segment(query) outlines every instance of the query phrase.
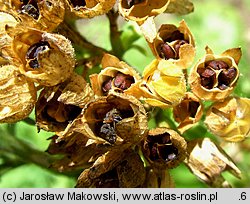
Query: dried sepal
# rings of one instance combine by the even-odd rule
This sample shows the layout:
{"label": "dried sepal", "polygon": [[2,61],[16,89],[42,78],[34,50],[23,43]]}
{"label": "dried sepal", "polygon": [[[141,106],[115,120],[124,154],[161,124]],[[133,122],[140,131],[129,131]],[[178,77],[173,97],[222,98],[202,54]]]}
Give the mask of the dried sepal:
{"label": "dried sepal", "polygon": [[106,153],[102,156],[98,158],[94,164],[89,168],[84,170],[78,178],[77,182],[76,187],[81,188],[93,187],[98,188],[115,188],[113,187],[120,188],[131,188],[140,187],[143,183],[145,179],[145,171],[142,160],[138,154],[132,150],[128,149],[123,151],[111,151]]}
{"label": "dried sepal", "polygon": [[0,68],[0,123],[11,123],[19,121],[28,117],[33,109],[36,102],[36,89],[33,83],[31,82],[24,76],[19,72],[18,68],[12,65],[6,65],[1,67]]}
{"label": "dried sepal", "polygon": [[165,13],[175,13],[179,15],[185,15],[190,13],[194,11],[194,6],[192,2],[188,0],[170,0],[170,2]]}
{"label": "dried sepal", "polygon": [[63,82],[70,77],[73,72],[75,65],[75,58],[74,49],[70,41],[63,36],[59,34],[49,33],[30,28],[25,29],[25,28],[18,26],[16,27],[9,27],[7,30],[9,35],[13,38],[12,47],[14,53],[19,61],[18,64],[20,64],[19,68],[21,73],[28,77],[32,80],[44,86],[53,86]]}
{"label": "dried sepal", "polygon": [[124,143],[127,143],[131,145],[134,145],[143,139],[147,133],[147,118],[145,110],[142,104],[135,98],[131,96],[123,94],[116,93],[112,93],[107,96],[103,96],[89,102],[84,108],[82,112],[78,117],[64,132],[65,137],[71,136],[72,132],[79,132],[100,143],[107,143],[116,145]]}
{"label": "dried sepal", "polygon": [[92,140],[85,136],[79,133],[74,133],[71,137],[63,138],[59,136],[55,135],[50,138],[50,143],[48,148],[46,152],[52,155],[64,155],[61,159],[56,160],[51,164],[50,168],[56,170],[60,172],[68,172],[79,171],[84,168],[89,168],[95,161],[99,157],[111,149],[111,146],[96,143]]}
{"label": "dried sepal", "polygon": [[187,144],[184,138],[179,135],[176,131],[166,128],[156,128],[151,130],[150,130],[148,134],[143,143],[142,150],[145,157],[149,162],[155,169],[162,169],[169,168],[169,169],[177,167],[186,157],[186,152]]}
{"label": "dried sepal", "polygon": [[159,1],[151,0],[137,0],[133,1],[129,0],[119,0],[118,8],[120,13],[125,19],[135,21],[139,24],[142,24],[148,17],[153,16],[155,17],[156,16],[161,13],[162,13],[167,9],[169,2],[169,0],[157,0]]}
{"label": "dried sepal", "polygon": [[197,64],[191,68],[189,79],[189,83],[191,87],[193,93],[203,100],[207,100],[216,101],[223,100],[232,93],[233,90],[239,77],[239,71],[238,64],[242,54],[240,48],[235,48],[229,49],[219,55],[215,55],[209,47],[206,47],[206,55],[196,63]]}
{"label": "dried sepal", "polygon": [[112,8],[115,4],[116,0],[83,0],[79,1],[75,0],[66,0],[67,5],[71,13],[75,15],[76,17],[85,18],[92,18],[96,16],[102,15],[106,13],[110,10],[112,9]]}
{"label": "dried sepal", "polygon": [[94,74],[90,75],[91,85],[95,94],[99,96],[107,95],[108,93],[113,91],[121,93],[122,92],[126,94],[130,94],[132,88],[133,89],[135,83],[141,79],[141,78],[137,72],[131,67],[124,62],[119,60],[118,58],[114,56],[109,54],[105,54],[102,59],[102,60],[101,64],[103,69],[99,74]]}
{"label": "dried sepal", "polygon": [[202,181],[212,187],[230,187],[230,185],[225,179],[222,174],[223,172],[228,171],[237,178],[241,178],[241,172],[224,150],[218,146],[212,141],[208,138],[201,138],[203,139],[198,139],[188,142],[188,156],[185,161],[185,163],[194,175],[198,177]]}
{"label": "dried sepal", "polygon": [[250,129],[250,123],[249,125],[250,117],[250,99],[246,98],[236,97],[229,97],[222,102],[218,102],[213,104],[209,109],[206,114],[205,124],[212,133],[217,136],[228,142],[239,142],[244,140],[249,135]]}
{"label": "dried sepal", "polygon": [[4,10],[6,10],[12,13],[16,16],[21,20],[23,26],[28,27],[33,27],[33,28],[49,32],[53,31],[64,19],[65,10],[64,1],[56,0],[42,0],[32,1],[34,0],[28,1],[12,0],[8,0],[3,4],[5,5]]}
{"label": "dried sepal", "polygon": [[73,121],[80,113],[85,104],[87,104],[89,100],[93,99],[94,95],[92,90],[87,82],[83,78],[83,77],[75,73],[73,73],[71,77],[66,81],[57,86],[49,87],[45,87],[41,92],[37,102],[35,111],[36,117],[36,122],[38,127],[47,131],[52,131],[57,132],[64,131],[67,125]]}
{"label": "dried sepal", "polygon": [[10,26],[14,26],[17,25],[18,21],[12,14],[5,12],[0,11],[0,23],[1,21],[0,28],[0,66],[5,65],[3,64],[8,64],[12,61],[12,57],[13,55],[11,50],[12,38],[7,34],[5,29],[6,25]]}
{"label": "dried sepal", "polygon": [[199,98],[195,96],[192,92],[187,92],[186,91],[185,96],[181,102],[177,106],[173,107],[173,114],[175,121],[179,123],[178,130],[182,133],[189,129],[190,128],[196,123],[200,120],[203,114],[203,105]]}
{"label": "dried sepal", "polygon": [[158,58],[164,59],[168,61],[169,63],[173,63],[180,67],[184,69],[186,69],[191,66],[195,57],[195,42],[192,34],[188,26],[184,20],[180,22],[178,27],[172,24],[163,24],[158,31],[158,33],[156,37],[151,44],[150,42],[149,44],[150,48],[151,48],[154,55]]}
{"label": "dried sepal", "polygon": [[167,108],[175,106],[180,103],[185,94],[186,90],[186,83],[184,75],[181,69],[173,64],[168,63],[166,60],[160,60],[154,59],[144,70],[143,75],[143,79],[136,84],[131,94],[138,98],[142,98],[147,103],[152,106],[157,106],[163,108]]}

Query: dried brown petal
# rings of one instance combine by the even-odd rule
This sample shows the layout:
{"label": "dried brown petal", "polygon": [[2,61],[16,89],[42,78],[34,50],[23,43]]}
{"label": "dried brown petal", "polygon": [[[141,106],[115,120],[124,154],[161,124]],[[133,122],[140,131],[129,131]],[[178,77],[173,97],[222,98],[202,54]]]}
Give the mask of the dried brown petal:
{"label": "dried brown petal", "polygon": [[143,152],[145,157],[147,158],[151,165],[155,167],[160,169],[165,168],[174,168],[177,166],[185,159],[186,155],[186,144],[187,146],[185,139],[178,134],[178,133],[173,130],[165,128],[157,128],[149,131],[148,135],[144,142],[143,147]]}
{"label": "dried brown petal", "polygon": [[170,0],[170,2],[165,13],[175,13],[181,15],[185,15],[190,13],[194,11],[194,7],[193,3],[188,0]]}
{"label": "dried brown petal", "polygon": [[22,25],[25,27],[32,27],[40,30],[47,31],[49,32],[54,30],[64,19],[64,15],[65,11],[64,1],[56,0],[38,0],[36,1],[32,0],[28,1],[12,0],[8,0],[4,2],[4,6],[5,5],[3,9],[12,13],[16,16],[22,21]]}
{"label": "dried brown petal", "polygon": [[174,119],[179,123],[178,130],[182,133],[189,129],[190,128],[201,119],[203,112],[203,105],[199,99],[194,94],[190,92],[186,92],[184,99],[182,100],[180,104],[174,107],[173,110]]}
{"label": "dried brown petal", "polygon": [[239,142],[245,139],[248,135],[250,131],[250,125],[249,123],[250,117],[249,113],[250,109],[250,99],[246,98],[234,97],[229,97],[222,102],[218,102],[212,105],[208,111],[206,115],[205,123],[210,131],[214,134],[222,138],[226,141],[231,142]]}
{"label": "dried brown petal", "polygon": [[8,28],[8,34],[13,38],[12,47],[17,59],[19,59],[18,65],[20,62],[21,64],[19,67],[21,73],[33,80],[33,81],[45,86],[53,86],[58,84],[64,81],[72,75],[75,64],[75,60],[74,49],[71,44],[71,42],[61,35],[57,34],[44,32],[30,28],[25,30],[21,27],[16,27],[14,28]]}
{"label": "dried brown petal", "polygon": [[38,127],[44,129],[48,131],[54,131],[56,132],[63,131],[69,123],[70,123],[80,114],[83,107],[86,103],[94,97],[93,92],[89,85],[81,76],[74,73],[68,80],[61,84],[54,87],[48,87],[42,90],[40,94],[39,98],[36,104],[36,120]]}
{"label": "dried brown petal", "polygon": [[79,132],[101,143],[108,143],[117,145],[125,142],[131,145],[137,143],[143,139],[147,132],[147,119],[145,110],[142,104],[135,98],[124,94],[113,93],[106,96],[100,97],[96,99],[89,102],[84,108],[81,114],[64,132],[65,137],[69,136],[74,132]]}
{"label": "dried brown petal", "polygon": [[27,79],[27,78],[20,73],[17,67],[10,65],[6,65],[1,67],[0,68],[0,123],[10,123],[19,121],[29,116],[34,107],[36,100],[36,90],[34,84]]}
{"label": "dried brown petal", "polygon": [[152,0],[136,0],[132,1],[126,0],[120,0],[118,6],[119,4],[119,11],[120,13],[125,19],[135,21],[140,24],[142,24],[148,17],[152,16],[156,16],[161,13],[163,13],[166,9],[169,3],[169,0],[160,0],[156,1]]}
{"label": "dried brown petal", "polygon": [[239,77],[239,70],[237,65],[240,59],[241,55],[241,51],[239,48],[235,48],[227,50],[219,55],[215,55],[210,48],[206,47],[206,55],[200,60],[196,64],[191,70],[189,78],[189,82],[193,93],[203,100],[207,100],[216,101],[223,100],[232,93],[233,90]]}
{"label": "dried brown petal", "polygon": [[196,176],[211,187],[230,187],[230,184],[226,181],[222,175],[223,172],[228,171],[234,175],[235,177],[240,178],[241,172],[237,167],[229,156],[218,146],[214,143],[208,138],[204,138],[202,139],[198,139],[188,142],[188,153],[189,155],[185,161],[185,163]]}
{"label": "dried brown petal", "polygon": [[94,74],[90,76],[91,84],[95,94],[99,96],[108,95],[108,93],[113,91],[118,92],[122,92],[127,94],[131,94],[131,92],[134,88],[134,84],[142,78],[139,75],[136,71],[136,70],[131,67],[124,62],[119,60],[118,58],[112,55],[108,54],[104,54],[101,64],[103,69],[99,74]]}
{"label": "dried brown petal", "polygon": [[71,13],[72,13],[76,16],[82,18],[92,18],[96,16],[105,14],[106,13],[110,10],[112,9],[112,8],[115,4],[116,0],[84,0],[80,1],[76,0],[66,0],[66,2],[69,8]]}

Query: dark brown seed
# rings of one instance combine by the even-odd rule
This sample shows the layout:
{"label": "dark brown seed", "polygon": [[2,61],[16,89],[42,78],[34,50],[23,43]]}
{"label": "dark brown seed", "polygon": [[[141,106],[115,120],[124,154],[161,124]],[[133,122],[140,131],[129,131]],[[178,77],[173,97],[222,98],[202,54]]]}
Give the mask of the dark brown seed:
{"label": "dark brown seed", "polygon": [[206,61],[205,67],[207,68],[211,68],[215,70],[226,69],[230,68],[229,67],[227,63],[223,61],[219,60],[215,60],[207,62]]}
{"label": "dark brown seed", "polygon": [[166,43],[162,44],[160,46],[160,54],[159,54],[161,58],[166,59],[166,60],[171,59],[169,58],[175,59],[176,55],[176,54],[172,47],[170,46]]}
{"label": "dark brown seed", "polygon": [[100,134],[99,136],[104,139],[111,143],[112,144],[114,144],[116,140],[116,135],[115,128],[111,125],[113,124],[105,123],[101,126],[100,130]]}
{"label": "dark brown seed", "polygon": [[179,31],[180,30],[176,30],[170,34],[172,35],[164,40],[166,41],[164,42],[172,42],[176,40],[184,40],[184,34]]}
{"label": "dark brown seed", "polygon": [[222,90],[226,89],[235,78],[237,73],[236,74],[236,70],[233,66],[233,68],[229,68],[228,70],[224,70],[219,74],[218,79],[219,84],[218,88],[220,88]]}
{"label": "dark brown seed", "polygon": [[114,81],[114,86],[123,90],[129,89],[128,88],[132,85],[130,84],[134,83],[134,78],[131,76],[120,73],[118,73],[115,78]]}
{"label": "dark brown seed", "polygon": [[171,161],[177,158],[178,154],[178,149],[172,145],[166,145],[164,146],[160,146],[158,147],[159,157],[164,160],[167,161]]}
{"label": "dark brown seed", "polygon": [[212,89],[215,83],[216,77],[216,72],[209,68],[205,69],[199,68],[197,71],[199,74],[201,78],[201,85],[206,88],[208,89]]}
{"label": "dark brown seed", "polygon": [[40,12],[39,14],[39,9],[37,3],[37,1],[33,0],[21,0],[20,2],[22,3],[20,9],[20,13],[24,13],[29,15],[35,19],[37,20],[39,18]]}
{"label": "dark brown seed", "polygon": [[70,0],[70,1],[74,8],[75,7],[82,7],[86,6],[86,4],[85,0]]}
{"label": "dark brown seed", "polygon": [[110,77],[109,79],[105,81],[102,85],[102,90],[104,93],[105,94],[110,90],[112,89],[112,78]]}
{"label": "dark brown seed", "polygon": [[175,44],[173,46],[175,50],[176,54],[176,57],[178,60],[179,56],[179,50],[182,45],[187,44],[188,44],[188,42],[184,40],[177,40]]}
{"label": "dark brown seed", "polygon": [[46,41],[41,41],[31,46],[28,50],[26,54],[26,59],[30,60],[30,63],[29,64],[31,68],[40,68],[39,62],[38,61],[38,57],[39,53],[45,50],[50,48],[50,46],[48,42]]}
{"label": "dark brown seed", "polygon": [[190,113],[190,117],[195,118],[195,116],[197,112],[197,110],[200,105],[200,103],[195,101],[190,101],[189,104],[188,110],[189,108],[188,112]]}

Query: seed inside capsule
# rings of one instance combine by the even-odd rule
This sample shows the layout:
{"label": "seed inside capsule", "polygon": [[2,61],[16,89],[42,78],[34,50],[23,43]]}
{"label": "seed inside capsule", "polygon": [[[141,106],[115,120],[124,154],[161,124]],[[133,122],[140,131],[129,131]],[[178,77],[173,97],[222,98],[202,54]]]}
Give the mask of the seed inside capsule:
{"label": "seed inside capsule", "polygon": [[86,6],[86,4],[85,0],[70,0],[70,1],[74,8],[75,7],[82,7]]}
{"label": "seed inside capsule", "polygon": [[236,77],[236,70],[233,66],[232,68],[227,69],[229,70],[224,70],[219,74],[218,79],[219,84],[218,87],[219,89],[224,90],[229,87],[231,83]]}
{"label": "seed inside capsule", "polygon": [[216,78],[216,72],[209,68],[204,69],[202,68],[198,68],[197,72],[199,73],[201,80],[201,85],[207,89],[212,89],[214,86]]}
{"label": "seed inside capsule", "polygon": [[127,89],[135,82],[133,77],[129,75],[124,74],[120,72],[119,72],[112,78],[113,77],[108,77],[106,81],[103,82],[102,86],[102,90],[104,94],[107,94],[109,90],[110,90],[114,87],[113,86],[120,89],[122,91],[126,90]]}
{"label": "seed inside capsule", "polygon": [[24,13],[29,15],[35,19],[37,20],[39,18],[40,12],[39,14],[39,9],[37,3],[37,1],[33,0],[20,0],[21,4],[22,2],[20,9],[20,13]]}
{"label": "seed inside capsule", "polygon": [[30,67],[35,69],[36,68],[40,68],[40,65],[38,61],[38,57],[39,53],[40,53],[48,49],[50,49],[50,46],[48,42],[46,41],[41,41],[37,43],[36,43],[29,48],[26,54],[26,59],[29,60],[29,65]]}
{"label": "seed inside capsule", "polygon": [[229,67],[227,63],[221,60],[211,60],[213,61],[206,62],[205,65],[206,68],[211,68],[215,70],[226,69],[230,68]]}

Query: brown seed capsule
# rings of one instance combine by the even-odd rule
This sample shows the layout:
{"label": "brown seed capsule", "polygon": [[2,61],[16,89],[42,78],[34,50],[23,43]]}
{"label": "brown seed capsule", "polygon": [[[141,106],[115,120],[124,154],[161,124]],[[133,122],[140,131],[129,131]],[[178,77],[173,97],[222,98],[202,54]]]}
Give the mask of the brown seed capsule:
{"label": "brown seed capsule", "polygon": [[21,19],[23,26],[27,27],[31,27],[37,29],[49,32],[53,31],[63,20],[65,11],[64,1],[56,0],[8,0],[5,2],[5,6],[4,10],[8,11],[14,14],[20,19]]}
{"label": "brown seed capsule", "polygon": [[190,92],[186,92],[185,96],[179,105],[175,106],[173,109],[173,111],[174,119],[179,123],[178,130],[182,133],[189,129],[190,128],[201,119],[203,112],[203,105],[200,101],[194,94]]}
{"label": "brown seed capsule", "polygon": [[70,12],[74,14],[76,16],[82,18],[92,18],[96,16],[105,14],[106,13],[110,10],[112,9],[112,8],[115,4],[116,0],[81,0],[83,1],[77,0],[66,0],[66,2],[69,8]]}
{"label": "brown seed capsule", "polygon": [[193,93],[203,100],[209,100],[214,101],[223,100],[232,93],[233,90],[239,77],[238,63],[241,57],[241,49],[239,48],[228,49],[220,55],[215,55],[210,48],[206,47],[206,55],[200,60],[198,62],[191,70],[189,77],[189,82]]}
{"label": "brown seed capsule", "polygon": [[166,9],[169,3],[169,0],[161,0],[157,1],[151,0],[120,0],[118,6],[120,14],[126,19],[129,20],[135,21],[140,24],[142,24],[148,17],[152,16],[156,16],[161,13],[163,13]]}
{"label": "brown seed capsule", "polygon": [[153,53],[157,58],[161,58],[166,60],[177,65],[178,66],[184,69],[188,68],[193,62],[195,55],[195,44],[193,36],[187,25],[184,20],[182,20],[179,25],[179,27],[176,26],[172,24],[163,24],[158,31],[154,39],[147,39],[147,36],[146,38]]}
{"label": "brown seed capsule", "polygon": [[118,58],[114,56],[109,54],[105,54],[103,57],[102,62],[101,62],[103,70],[98,74],[94,74],[90,76],[91,84],[94,91],[96,95],[100,96],[107,95],[113,91],[121,93],[121,92],[132,95],[132,90],[133,92],[135,82],[139,81],[141,78],[137,72],[136,71],[136,70],[131,67],[124,62],[119,60]]}
{"label": "brown seed capsule", "polygon": [[157,129],[150,130],[147,137],[144,142],[143,147],[143,151],[144,155],[150,163],[153,166],[157,168],[174,168],[177,166],[185,159],[186,155],[186,143],[185,139],[178,134],[178,133],[173,130],[165,128],[155,128]]}
{"label": "brown seed capsule", "polygon": [[181,68],[178,67],[173,64],[169,63],[165,60],[159,60],[155,59],[144,69],[142,81],[137,82],[131,94],[138,98],[145,100],[145,102],[152,106],[157,106],[163,108],[167,108],[175,106],[180,103],[185,94],[186,90],[186,83],[184,75]]}
{"label": "brown seed capsule", "polygon": [[13,39],[12,46],[15,57],[19,60],[17,63],[19,66],[21,73],[28,77],[32,80],[44,86],[53,86],[63,82],[70,77],[73,72],[75,64],[75,58],[74,49],[72,46],[70,41],[63,36],[58,34],[44,32],[36,30],[31,28],[23,30],[25,28],[19,26],[14,28],[8,28],[8,33]]}
{"label": "brown seed capsule", "polygon": [[213,104],[209,109],[206,115],[205,123],[208,128],[214,135],[218,136],[228,142],[239,142],[245,139],[248,135],[250,131],[250,125],[249,123],[250,117],[249,113],[250,109],[250,99],[246,98],[234,97],[229,97],[222,102],[218,102]]}
{"label": "brown seed capsule", "polygon": [[111,151],[98,158],[98,160],[89,168],[83,171],[79,177],[77,183],[76,187],[87,188],[85,187],[106,188],[115,188],[113,187],[120,188],[131,188],[140,187],[143,183],[145,179],[145,171],[142,160],[139,155],[135,152],[128,149],[123,152],[119,151]]}
{"label": "brown seed capsule", "polygon": [[24,76],[20,73],[17,67],[10,65],[6,65],[1,67],[0,68],[0,123],[11,123],[19,121],[29,116],[34,107],[36,100],[36,90],[34,84],[31,82]]}
{"label": "brown seed capsule", "polygon": [[142,104],[134,97],[123,94],[116,93],[112,93],[107,96],[100,97],[96,99],[89,102],[84,108],[80,116],[65,130],[64,134],[66,137],[71,135],[73,131],[74,132],[79,132],[101,143],[107,143],[116,145],[120,144],[125,143],[132,145],[136,144],[143,139],[147,132],[147,119],[145,110]]}
{"label": "brown seed capsule", "polygon": [[83,107],[88,101],[94,98],[93,92],[89,86],[83,78],[79,75],[73,74],[68,80],[61,84],[57,86],[53,87],[48,87],[42,90],[40,94],[39,98],[36,104],[36,122],[38,127],[46,130],[47,131],[52,131],[59,132],[64,130],[69,123],[70,123],[80,114]]}
{"label": "brown seed capsule", "polygon": [[185,163],[190,169],[194,175],[207,184],[212,187],[230,187],[230,185],[225,179],[222,175],[223,172],[228,171],[234,175],[235,177],[240,178],[241,176],[241,171],[237,167],[229,156],[225,152],[225,151],[214,143],[208,138],[201,138],[203,139],[198,139],[188,142],[188,155],[185,161]]}

